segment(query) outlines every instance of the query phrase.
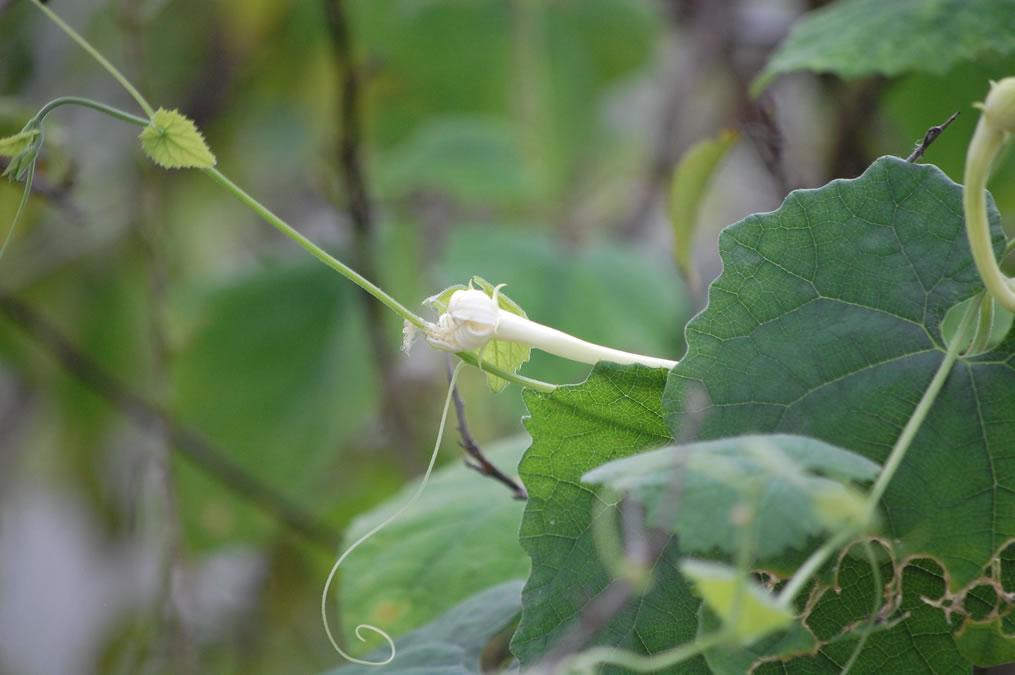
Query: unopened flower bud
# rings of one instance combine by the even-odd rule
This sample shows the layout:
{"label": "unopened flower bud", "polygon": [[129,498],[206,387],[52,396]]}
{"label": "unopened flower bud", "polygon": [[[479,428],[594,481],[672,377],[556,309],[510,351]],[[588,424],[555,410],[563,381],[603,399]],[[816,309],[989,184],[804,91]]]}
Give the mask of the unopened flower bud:
{"label": "unopened flower bud", "polygon": [[990,123],[999,129],[1010,132],[1015,131],[1015,77],[1007,77],[993,84],[983,104],[983,113]]}

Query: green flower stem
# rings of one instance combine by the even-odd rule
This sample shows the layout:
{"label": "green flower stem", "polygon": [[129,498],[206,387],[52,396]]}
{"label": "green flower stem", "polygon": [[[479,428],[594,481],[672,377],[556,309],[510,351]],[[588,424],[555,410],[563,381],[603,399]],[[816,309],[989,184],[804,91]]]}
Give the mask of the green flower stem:
{"label": "green flower stem", "polygon": [[132,96],[150,119],[154,114],[154,110],[136,88],[129,82],[125,76],[121,73],[85,39],[66,23],[54,12],[38,0],[32,0],[33,4],[41,11],[80,46],[116,79],[119,84]]}
{"label": "green flower stem", "polygon": [[979,305],[978,318],[975,332],[967,353],[972,354],[978,354],[986,351],[992,332],[994,324],[994,298],[984,290],[972,302]]}
{"label": "green flower stem", "polygon": [[[978,303],[974,301],[969,304],[953,338],[947,349],[943,360],[928,387],[898,438],[875,483],[868,497],[866,522],[870,522],[879,503],[891,480],[901,464],[908,449],[919,428],[922,424],[947,378],[959,354],[963,349],[978,311]],[[967,185],[966,194],[969,190]]]}
{"label": "green flower stem", "polygon": [[1015,292],[1012,288],[1010,279],[1003,274],[995,258],[987,215],[985,194],[987,181],[996,155],[1006,136],[1006,131],[992,123],[989,117],[985,114],[980,118],[967,152],[964,180],[963,202],[967,234],[975,264],[987,290],[1006,310],[1015,312]]}
{"label": "green flower stem", "polygon": [[2,257],[23,214],[27,204],[31,191],[34,178],[35,166],[34,158],[28,166],[22,195],[14,217],[7,233],[0,248],[0,257]]}
{"label": "green flower stem", "polygon": [[43,106],[36,115],[33,121],[40,122],[54,109],[66,105],[78,105],[96,110],[106,114],[116,119],[140,126],[145,127],[150,124],[150,120],[136,116],[116,108],[88,98],[68,96],[55,99]]}
{"label": "green flower stem", "polygon": [[871,611],[870,620],[866,622],[862,633],[849,659],[841,670],[840,675],[847,675],[859,657],[877,622],[883,598],[883,591],[879,565],[869,538],[861,539],[861,544],[864,549],[864,553],[871,565],[872,580],[874,591],[874,599]]}
{"label": "green flower stem", "polygon": [[324,264],[341,274],[418,328],[425,328],[426,322],[422,318],[409,310],[381,289],[354,270],[329,254],[268,209],[230,180],[215,168],[202,169],[202,171],[229,191],[252,210],[277,229],[295,242]]}
{"label": "green flower stem", "polygon": [[612,647],[597,647],[584,651],[571,660],[564,662],[556,672],[567,673],[598,673],[602,664],[610,664],[618,666],[628,671],[641,673],[656,672],[684,662],[726,642],[730,636],[724,631],[719,631],[676,648],[648,656]]}
{"label": "green flower stem", "polygon": [[481,370],[485,373],[491,374],[497,377],[543,393],[551,393],[556,389],[556,385],[517,374],[503,369],[485,361],[481,365],[476,353],[464,351],[462,352],[453,352],[457,357],[466,363],[475,367]]}
{"label": "green flower stem", "polygon": [[778,595],[778,604],[785,608],[790,607],[795,597],[832,555],[836,553],[840,548],[854,533],[847,531],[837,535],[827,541],[810,555],[794,574]]}

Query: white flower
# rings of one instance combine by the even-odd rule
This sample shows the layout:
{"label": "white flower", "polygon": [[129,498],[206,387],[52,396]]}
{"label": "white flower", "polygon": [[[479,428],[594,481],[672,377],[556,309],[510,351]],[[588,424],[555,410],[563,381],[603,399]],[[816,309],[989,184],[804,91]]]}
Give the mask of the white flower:
{"label": "white flower", "polygon": [[585,341],[500,308],[497,300],[498,286],[492,298],[480,289],[462,289],[454,292],[449,301],[447,311],[439,317],[438,322],[427,327],[425,331],[427,343],[438,349],[455,352],[481,349],[492,339],[529,345],[555,355],[592,365],[600,361],[610,361],[623,364],[639,363],[650,367],[671,368],[676,365],[675,361],[640,355],[613,349]]}

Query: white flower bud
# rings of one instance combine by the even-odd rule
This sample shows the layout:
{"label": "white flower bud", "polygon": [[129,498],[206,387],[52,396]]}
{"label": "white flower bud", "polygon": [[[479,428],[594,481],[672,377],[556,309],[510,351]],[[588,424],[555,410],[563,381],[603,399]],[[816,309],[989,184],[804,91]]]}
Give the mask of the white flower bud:
{"label": "white flower bud", "polygon": [[448,311],[441,315],[436,325],[427,331],[427,342],[437,348],[449,351],[469,351],[480,348],[493,338],[501,311],[495,300],[482,291],[474,289],[464,289],[453,292],[449,301]]}
{"label": "white flower bud", "polygon": [[427,327],[426,340],[433,347],[448,351],[469,351],[482,348],[489,340],[493,339],[529,345],[555,355],[581,362],[593,364],[603,360],[624,364],[639,363],[652,367],[672,368],[677,362],[620,351],[588,342],[507,311],[500,308],[496,298],[476,289],[463,289],[454,292],[449,299],[447,312],[441,315],[437,323]]}
{"label": "white flower bud", "polygon": [[983,104],[982,108],[984,115],[996,128],[1010,132],[1015,131],[1015,77],[1008,77],[992,84],[990,91]]}

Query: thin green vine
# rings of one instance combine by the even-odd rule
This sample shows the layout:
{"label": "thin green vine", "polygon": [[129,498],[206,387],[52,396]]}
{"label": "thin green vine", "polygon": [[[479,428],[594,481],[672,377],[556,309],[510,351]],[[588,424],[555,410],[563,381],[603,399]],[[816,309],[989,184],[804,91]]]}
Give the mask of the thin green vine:
{"label": "thin green vine", "polygon": [[155,111],[141,94],[118,69],[114,66],[86,40],[56,14],[39,0],[32,0],[33,4],[75,41],[113,77],[134,99],[149,118],[154,116]]}

